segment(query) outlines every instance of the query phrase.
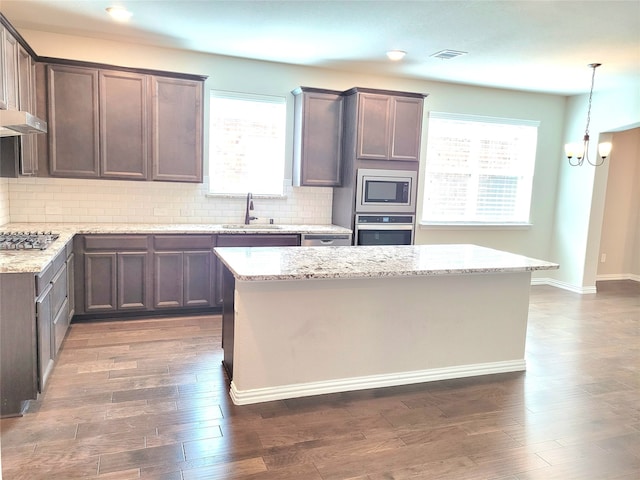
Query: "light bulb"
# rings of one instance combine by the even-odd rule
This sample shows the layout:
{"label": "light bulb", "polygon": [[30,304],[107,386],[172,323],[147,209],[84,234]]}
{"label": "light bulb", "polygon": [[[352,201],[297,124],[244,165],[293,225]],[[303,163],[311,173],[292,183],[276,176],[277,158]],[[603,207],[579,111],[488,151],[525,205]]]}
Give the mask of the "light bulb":
{"label": "light bulb", "polygon": [[391,50],[387,52],[387,55],[390,60],[397,61],[403,59],[406,54],[406,52],[401,50]]}
{"label": "light bulb", "polygon": [[599,155],[604,159],[609,156],[610,152],[611,152],[612,146],[611,142],[604,142],[599,144],[598,149]]}
{"label": "light bulb", "polygon": [[117,6],[111,7],[106,8],[107,13],[113,18],[118,21],[124,22],[129,20],[132,15],[133,14],[124,8],[124,7]]}

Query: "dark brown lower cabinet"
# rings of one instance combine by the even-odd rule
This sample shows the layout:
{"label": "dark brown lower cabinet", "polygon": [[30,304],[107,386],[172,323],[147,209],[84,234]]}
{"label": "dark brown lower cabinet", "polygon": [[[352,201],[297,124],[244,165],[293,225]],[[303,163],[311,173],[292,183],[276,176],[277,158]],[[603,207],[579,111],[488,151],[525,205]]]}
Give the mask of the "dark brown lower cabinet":
{"label": "dark brown lower cabinet", "polygon": [[77,237],[75,241],[76,260],[76,278],[81,280],[76,283],[75,292],[77,297],[82,299],[82,303],[76,306],[76,313],[83,314],[150,310],[150,272],[148,236],[144,235],[86,235]]}
{"label": "dark brown lower cabinet", "polygon": [[212,248],[214,243],[212,235],[155,235],[154,240],[154,309],[210,307],[214,305],[214,282],[215,278]]}
{"label": "dark brown lower cabinet", "polygon": [[183,280],[183,252],[156,252],[154,255],[154,267],[155,271],[154,288],[154,308],[176,308],[183,305],[183,293],[184,289]]}
{"label": "dark brown lower cabinet", "polygon": [[76,306],[76,314],[81,315],[134,312],[148,312],[159,310],[202,308],[213,307],[215,277],[212,249],[215,235],[168,234],[164,235],[77,235],[75,242],[76,260],[76,279],[80,279],[75,288],[76,297],[83,299],[82,305]]}
{"label": "dark brown lower cabinet", "polygon": [[38,355],[36,349],[37,334],[36,329],[35,285],[33,273],[17,274],[0,274],[0,413],[3,417],[20,415],[23,410],[27,400],[36,398],[37,394],[38,374]]}
{"label": "dark brown lower cabinet", "polygon": [[54,364],[54,352],[52,344],[52,330],[51,326],[52,306],[52,296],[51,294],[52,288],[50,284],[36,301],[36,307],[38,355],[38,390],[42,392]]}
{"label": "dark brown lower cabinet", "polygon": [[74,258],[70,243],[58,253],[50,264],[37,274],[30,273],[0,274],[0,397],[0,413],[3,417],[21,415],[28,401],[37,398],[38,392],[43,392],[68,328],[70,314],[74,309],[74,297],[71,292],[72,284],[70,280],[69,265],[73,266]]}
{"label": "dark brown lower cabinet", "polygon": [[117,254],[117,310],[134,310],[145,309],[149,306],[147,290],[147,280],[149,276],[148,261],[148,252],[121,252]]}
{"label": "dark brown lower cabinet", "polygon": [[222,313],[222,337],[223,359],[223,364],[230,382],[233,378],[233,366],[235,319],[235,303],[234,299],[235,279],[232,274],[226,266],[221,265],[222,275],[222,300],[223,304]]}
{"label": "dark brown lower cabinet", "polygon": [[116,311],[116,258],[117,254],[114,252],[106,253],[86,253],[84,256],[85,269],[84,274],[85,295],[84,299],[86,312],[107,310],[112,311]]}
{"label": "dark brown lower cabinet", "polygon": [[148,306],[147,297],[147,264],[148,252],[101,252],[99,253],[86,253],[84,257],[85,269],[85,312],[109,311],[145,310]]}

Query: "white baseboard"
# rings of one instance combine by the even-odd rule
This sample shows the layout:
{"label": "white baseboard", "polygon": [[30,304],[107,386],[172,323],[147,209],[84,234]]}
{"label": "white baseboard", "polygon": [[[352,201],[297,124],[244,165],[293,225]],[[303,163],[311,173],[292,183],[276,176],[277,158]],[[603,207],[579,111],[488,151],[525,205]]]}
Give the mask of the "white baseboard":
{"label": "white baseboard", "polygon": [[[581,287],[550,278],[531,278],[531,285],[547,285],[559,288],[580,294],[593,294],[597,293],[596,286]],[[596,277],[596,281],[625,280],[630,280],[640,282],[640,275],[630,274],[608,274],[606,275],[599,275]]]}
{"label": "white baseboard", "polygon": [[596,281],[624,280],[632,280],[640,283],[640,275],[637,275],[629,273],[624,274],[604,274],[596,276]]}
{"label": "white baseboard", "polygon": [[240,391],[232,380],[230,391],[230,397],[235,405],[244,405],[270,401],[333,393],[420,383],[450,379],[519,371],[524,371],[526,367],[525,359],[517,360],[458,366],[399,373],[395,374],[385,374],[306,383]]}
{"label": "white baseboard", "polygon": [[559,288],[570,291],[575,293],[584,294],[593,294],[597,293],[595,284],[594,286],[581,287],[571,284],[554,279],[550,278],[539,278],[533,279],[532,277],[531,285],[547,285]]}

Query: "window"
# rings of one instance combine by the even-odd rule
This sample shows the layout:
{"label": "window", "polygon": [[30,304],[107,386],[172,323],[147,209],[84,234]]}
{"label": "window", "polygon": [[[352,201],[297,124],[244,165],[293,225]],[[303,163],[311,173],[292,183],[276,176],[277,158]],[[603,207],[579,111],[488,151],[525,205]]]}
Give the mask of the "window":
{"label": "window", "polygon": [[532,183],[536,151],[538,122],[532,121],[431,112],[429,116],[428,136],[422,218],[424,224],[520,224],[529,222]]}
{"label": "window", "polygon": [[210,192],[218,194],[244,194],[251,192],[255,194],[282,195],[283,190],[285,151],[286,103],[285,97],[263,96],[216,91],[212,91],[210,99],[210,127],[209,160]]}

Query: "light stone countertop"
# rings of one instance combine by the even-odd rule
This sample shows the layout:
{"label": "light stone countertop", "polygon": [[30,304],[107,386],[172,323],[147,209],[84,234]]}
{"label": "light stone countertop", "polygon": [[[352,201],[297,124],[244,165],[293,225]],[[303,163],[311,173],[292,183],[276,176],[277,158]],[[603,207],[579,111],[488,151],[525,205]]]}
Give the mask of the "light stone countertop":
{"label": "light stone countertop", "polygon": [[213,234],[217,235],[226,234],[322,234],[351,234],[351,230],[333,225],[275,225],[253,224],[248,228],[240,224],[109,224],[35,223],[11,223],[0,226],[0,231],[4,232],[43,231],[61,235],[45,250],[0,250],[0,273],[38,273],[43,270],[76,234]]}
{"label": "light stone countertop", "polygon": [[231,271],[237,280],[247,281],[365,278],[486,273],[519,272],[558,269],[558,264],[479,246],[466,244],[440,245],[330,247],[215,247],[214,252]]}

